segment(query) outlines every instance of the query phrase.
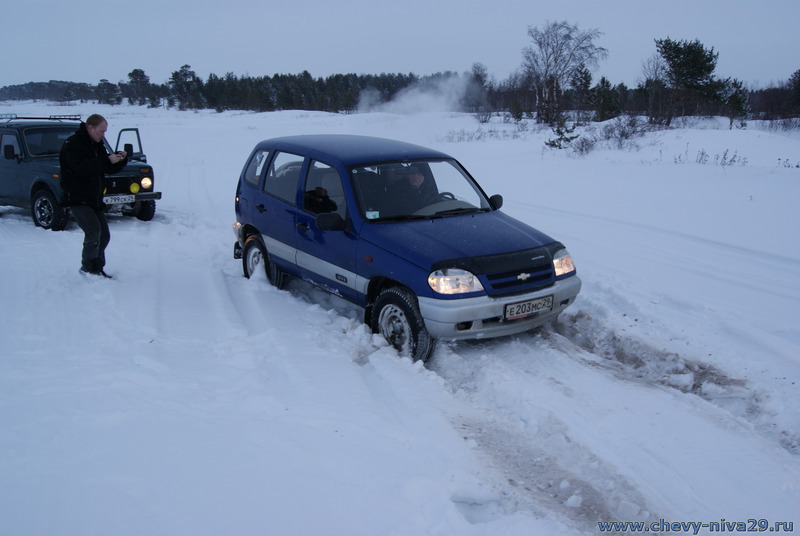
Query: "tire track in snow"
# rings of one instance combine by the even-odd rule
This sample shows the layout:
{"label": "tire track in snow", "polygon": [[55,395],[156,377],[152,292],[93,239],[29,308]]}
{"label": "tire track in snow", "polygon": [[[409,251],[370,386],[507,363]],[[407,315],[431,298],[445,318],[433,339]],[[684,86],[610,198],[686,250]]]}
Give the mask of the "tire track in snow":
{"label": "tire track in snow", "polygon": [[549,384],[559,390],[570,391],[568,381],[551,376],[543,378],[537,366],[527,367],[524,362],[525,356],[536,359],[530,352],[545,345],[538,339],[528,339],[526,343],[516,339],[439,345],[428,367],[446,380],[450,390],[468,400],[482,418],[454,418],[454,425],[482,451],[491,465],[504,475],[508,486],[506,491],[519,508],[539,514],[543,511],[554,511],[588,531],[596,530],[598,521],[625,519],[658,520],[647,501],[625,477],[617,473],[616,469],[576,439],[554,409],[539,405],[530,395],[539,385]]}
{"label": "tire track in snow", "polygon": [[[623,411],[617,419],[642,418],[647,426],[652,426],[647,417],[636,413],[635,407],[653,397],[661,407],[678,405],[678,411],[696,411],[692,390],[710,386],[728,389],[751,408],[757,407],[758,399],[743,382],[712,368],[683,359],[675,354],[647,351],[645,345],[594,320],[588,320],[597,333],[587,336],[597,341],[605,339],[607,357],[587,343],[581,344],[579,334],[593,331],[576,324],[572,317],[565,316],[558,329],[546,329],[516,337],[474,342],[440,343],[427,367],[445,379],[448,390],[466,398],[482,417],[452,417],[453,424],[484,453],[491,464],[506,476],[506,497],[519,508],[537,513],[553,510],[587,529],[596,529],[596,521],[615,519],[655,520],[668,514],[654,497],[660,496],[655,483],[642,489],[632,473],[620,470],[605,452],[595,452],[592,441],[587,442],[576,436],[575,426],[560,409],[531,395],[538,391],[553,391],[577,407],[572,410],[582,422],[592,422],[592,418],[579,415],[585,407],[592,409],[595,397],[603,398],[603,383],[609,390],[634,391],[622,400],[634,409]],[[287,293],[280,293],[290,304],[299,302],[334,311],[344,319],[356,322],[352,305],[316,290],[304,282],[294,282]],[[666,454],[660,453],[650,462],[654,465],[675,463]],[[654,354],[662,360],[642,369],[644,360],[654,361]],[[540,363],[540,354],[544,354],[552,369]],[[711,421],[728,420],[724,415],[713,414]],[[242,280],[246,285],[255,282],[268,287],[267,281]],[[580,401],[571,400],[589,384]],[[576,375],[589,377],[591,381],[573,381]],[[587,313],[578,311],[574,318],[589,318]]]}
{"label": "tire track in snow", "polygon": [[685,394],[696,396],[729,412],[732,416],[746,420],[762,433],[792,454],[800,454],[800,432],[782,429],[769,421],[769,414],[763,407],[763,403],[770,395],[752,388],[746,379],[732,377],[712,365],[691,360],[677,353],[658,349],[636,338],[621,334],[610,329],[584,311],[580,311],[563,314],[552,328],[541,333],[552,345],[573,358],[583,359],[588,365],[605,367],[620,378],[645,384],[665,386]]}
{"label": "tire track in snow", "polygon": [[[772,502],[773,486],[790,485],[792,464],[785,444],[766,437],[710,396],[708,401],[692,393],[691,386],[712,383],[717,390],[728,389],[757,412],[759,397],[743,382],[711,368],[696,365],[669,354],[649,369],[634,366],[638,358],[650,359],[652,355],[636,355],[647,346],[608,332],[608,358],[591,352],[554,330],[547,329],[509,339],[440,345],[428,366],[444,378],[453,392],[459,393],[487,416],[482,420],[458,423],[500,469],[525,500],[559,512],[588,528],[598,521],[625,519],[651,521],[677,514],[715,515],[721,511],[757,507],[778,512],[789,506]],[[675,366],[683,367],[677,376],[692,373],[691,382],[667,381],[658,374]],[[728,490],[746,485],[751,496],[731,497]],[[714,468],[721,463],[732,468],[722,479]]]}

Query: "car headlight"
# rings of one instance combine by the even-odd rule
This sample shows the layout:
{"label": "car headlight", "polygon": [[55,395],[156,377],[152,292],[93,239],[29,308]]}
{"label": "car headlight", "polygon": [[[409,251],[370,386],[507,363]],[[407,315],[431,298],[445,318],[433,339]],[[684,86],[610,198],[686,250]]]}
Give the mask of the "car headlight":
{"label": "car headlight", "polygon": [[431,273],[428,278],[428,282],[431,288],[437,293],[449,295],[482,291],[484,290],[482,285],[476,276],[470,272],[460,269],[446,269],[442,270],[437,270]]}
{"label": "car headlight", "polygon": [[150,189],[152,187],[153,183],[152,179],[148,177],[143,177],[141,181],[141,187],[146,190]]}
{"label": "car headlight", "polygon": [[572,274],[577,270],[569,253],[566,249],[561,249],[554,255],[553,262],[556,278],[564,277]]}

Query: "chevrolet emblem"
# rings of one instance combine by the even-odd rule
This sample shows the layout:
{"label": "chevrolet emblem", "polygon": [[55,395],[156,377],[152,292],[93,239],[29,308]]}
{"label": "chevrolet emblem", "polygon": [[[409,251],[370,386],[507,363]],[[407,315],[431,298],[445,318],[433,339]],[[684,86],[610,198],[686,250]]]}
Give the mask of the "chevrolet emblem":
{"label": "chevrolet emblem", "polygon": [[524,281],[530,278],[532,274],[528,273],[522,273],[517,276],[517,280]]}

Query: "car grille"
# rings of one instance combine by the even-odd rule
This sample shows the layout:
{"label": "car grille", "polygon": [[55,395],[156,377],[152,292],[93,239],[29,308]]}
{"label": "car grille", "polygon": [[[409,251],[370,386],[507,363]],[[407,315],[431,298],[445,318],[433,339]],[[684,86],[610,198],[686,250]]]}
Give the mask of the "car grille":
{"label": "car grille", "polygon": [[516,290],[521,286],[530,291],[530,287],[539,288],[551,284],[553,279],[553,273],[552,262],[548,262],[544,264],[533,264],[511,272],[486,274],[486,278],[490,283],[492,289],[499,291],[512,291]]}
{"label": "car grille", "polygon": [[488,294],[494,296],[498,296],[529,292],[548,287],[555,282],[555,277],[552,260],[554,252],[564,247],[560,244],[556,243],[546,246],[509,253],[470,258],[458,259],[437,262],[433,269],[448,268],[459,268],[467,270],[478,276]]}
{"label": "car grille", "polygon": [[130,187],[133,182],[138,182],[136,177],[124,177],[108,176],[105,182],[106,194],[131,194]]}

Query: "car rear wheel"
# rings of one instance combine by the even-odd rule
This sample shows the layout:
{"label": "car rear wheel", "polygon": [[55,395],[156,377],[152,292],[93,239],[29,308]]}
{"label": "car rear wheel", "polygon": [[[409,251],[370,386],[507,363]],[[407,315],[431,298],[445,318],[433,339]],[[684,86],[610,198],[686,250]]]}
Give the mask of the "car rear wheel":
{"label": "car rear wheel", "polygon": [[401,355],[408,356],[415,360],[427,361],[434,348],[434,341],[425,327],[415,296],[409,291],[401,287],[392,287],[384,290],[379,294],[372,308],[371,321],[371,327],[374,333],[380,333]]}
{"label": "car rear wheel", "polygon": [[284,274],[271,260],[266,248],[257,235],[251,235],[246,240],[244,245],[242,254],[243,266],[243,274],[246,278],[250,278],[258,273],[259,270],[263,270],[269,282],[277,288],[282,288],[284,281]]}
{"label": "car rear wheel", "polygon": [[37,226],[56,231],[63,230],[66,225],[68,217],[67,211],[58,203],[54,195],[48,190],[37,190],[32,197],[32,217],[34,222]]}

